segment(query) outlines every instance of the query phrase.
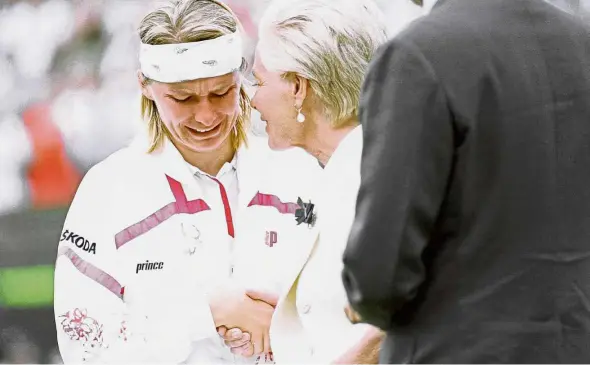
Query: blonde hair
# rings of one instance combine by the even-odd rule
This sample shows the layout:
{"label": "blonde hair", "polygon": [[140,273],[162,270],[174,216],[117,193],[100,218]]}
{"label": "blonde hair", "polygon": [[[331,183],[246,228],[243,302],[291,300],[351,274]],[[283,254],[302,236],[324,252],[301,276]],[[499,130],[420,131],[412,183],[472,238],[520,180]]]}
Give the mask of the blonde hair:
{"label": "blonde hair", "polygon": [[349,122],[351,118],[357,120],[361,86],[369,63],[378,47],[387,41],[387,28],[383,19],[383,15],[373,0],[275,0],[270,4],[262,18],[259,27],[258,53],[265,68],[271,71],[283,73],[283,77],[288,78],[298,75],[308,80],[316,98],[315,102],[322,106],[325,115],[335,128],[339,127]]}
{"label": "blonde hair", "polygon": [[[208,40],[232,33],[237,30],[244,34],[242,25],[237,17],[229,7],[217,0],[169,0],[162,6],[146,15],[141,22],[139,28],[139,35],[142,43],[154,45],[194,42]],[[141,115],[146,122],[151,141],[149,149],[150,153],[158,149],[163,143],[169,134],[159,115],[155,102],[142,95],[141,104]],[[249,98],[242,84],[240,91],[239,107],[241,111],[236,122],[236,133],[231,134],[233,148],[237,150],[241,145],[247,143],[247,130],[249,126],[251,109]],[[248,66],[243,58],[242,71]],[[153,81],[145,78],[146,84]]]}

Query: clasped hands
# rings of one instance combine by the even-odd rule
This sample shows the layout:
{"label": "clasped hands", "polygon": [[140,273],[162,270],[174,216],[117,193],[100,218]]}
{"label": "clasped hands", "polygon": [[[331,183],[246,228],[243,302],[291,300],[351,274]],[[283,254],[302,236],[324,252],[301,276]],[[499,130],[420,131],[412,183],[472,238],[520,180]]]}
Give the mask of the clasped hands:
{"label": "clasped hands", "polygon": [[217,313],[224,313],[217,318],[216,322],[218,334],[223,338],[226,346],[228,346],[233,354],[248,357],[255,355],[266,354],[271,353],[269,330],[272,316],[278,300],[277,296],[271,293],[252,290],[246,290],[242,295],[238,294],[235,296],[226,294],[217,298],[217,308],[223,308]]}
{"label": "clasped hands", "polygon": [[[271,353],[269,330],[272,316],[278,300],[277,296],[271,293],[252,290],[248,290],[244,292],[225,292],[221,295],[217,295],[214,301],[216,309],[222,309],[214,311],[214,317],[218,333],[223,339],[226,346],[228,346],[233,354],[245,357],[250,357],[254,355],[267,354]],[[348,304],[344,309],[345,315],[352,324],[363,322],[360,315]]]}

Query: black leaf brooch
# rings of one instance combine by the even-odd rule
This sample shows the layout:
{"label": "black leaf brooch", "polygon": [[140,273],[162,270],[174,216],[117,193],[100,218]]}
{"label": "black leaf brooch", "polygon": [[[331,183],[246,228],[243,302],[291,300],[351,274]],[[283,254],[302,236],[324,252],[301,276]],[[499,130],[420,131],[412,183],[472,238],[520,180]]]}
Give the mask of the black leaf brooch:
{"label": "black leaf brooch", "polygon": [[313,211],[315,205],[311,201],[308,203],[303,202],[302,198],[298,198],[297,204],[300,208],[296,209],[295,213],[295,217],[298,225],[305,223],[310,227],[314,226],[316,219],[316,215]]}

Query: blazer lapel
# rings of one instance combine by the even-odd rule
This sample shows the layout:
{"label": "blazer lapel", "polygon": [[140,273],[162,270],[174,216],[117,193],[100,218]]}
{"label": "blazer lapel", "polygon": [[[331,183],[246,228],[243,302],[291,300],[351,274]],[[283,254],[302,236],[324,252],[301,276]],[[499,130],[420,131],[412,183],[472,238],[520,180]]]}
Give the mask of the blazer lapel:
{"label": "blazer lapel", "polygon": [[278,308],[282,301],[286,300],[290,291],[293,287],[298,279],[298,278],[311,256],[319,240],[319,233],[318,229],[314,227],[297,248],[295,248],[292,256],[292,259],[289,263],[285,263],[285,270],[288,270],[287,280],[279,299]]}

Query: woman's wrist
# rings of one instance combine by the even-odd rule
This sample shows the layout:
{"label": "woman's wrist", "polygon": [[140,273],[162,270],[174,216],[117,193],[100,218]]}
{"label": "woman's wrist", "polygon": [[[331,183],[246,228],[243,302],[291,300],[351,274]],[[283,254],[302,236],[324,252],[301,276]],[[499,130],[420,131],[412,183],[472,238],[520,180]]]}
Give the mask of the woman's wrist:
{"label": "woman's wrist", "polygon": [[207,296],[213,319],[216,327],[224,326],[227,327],[232,324],[232,318],[230,318],[236,307],[236,302],[240,288],[236,287],[232,282],[225,285],[222,285],[210,292]]}
{"label": "woman's wrist", "polygon": [[222,304],[222,300],[220,300],[220,294],[217,290],[208,295],[208,301],[212,316],[214,323],[216,328],[223,326],[225,326],[224,312]]}

